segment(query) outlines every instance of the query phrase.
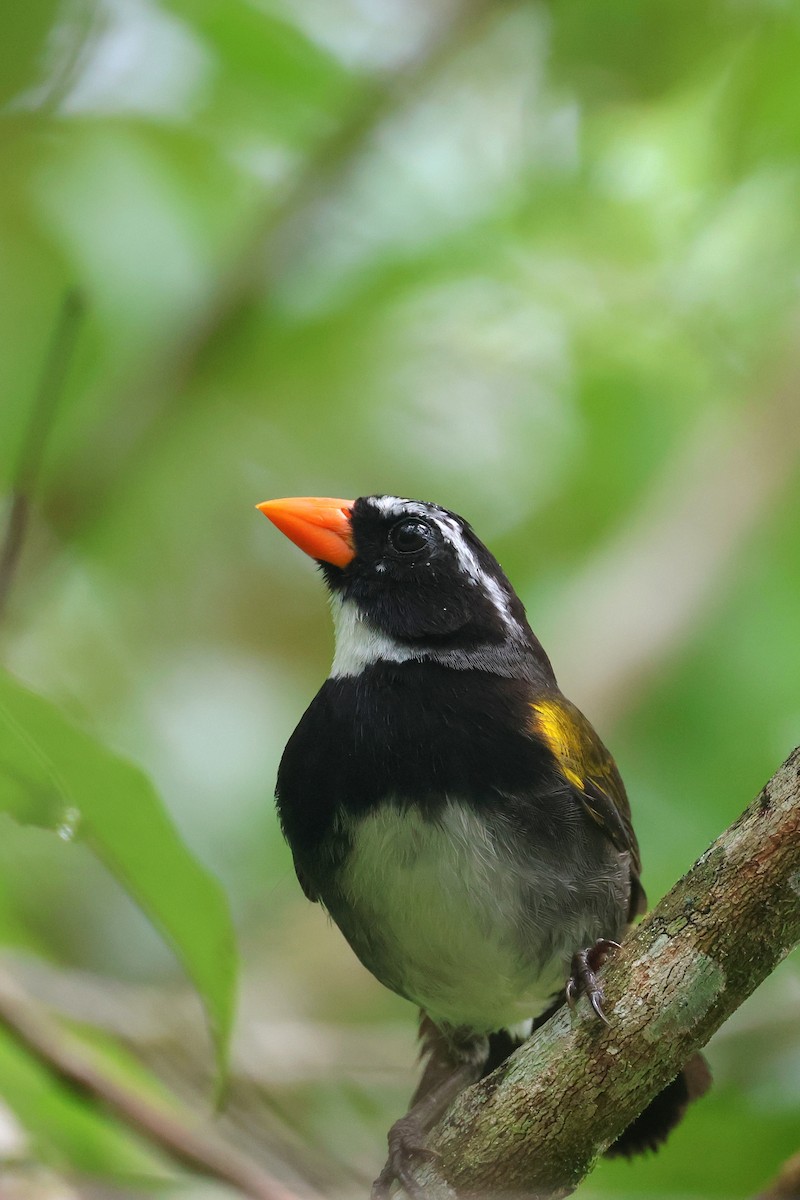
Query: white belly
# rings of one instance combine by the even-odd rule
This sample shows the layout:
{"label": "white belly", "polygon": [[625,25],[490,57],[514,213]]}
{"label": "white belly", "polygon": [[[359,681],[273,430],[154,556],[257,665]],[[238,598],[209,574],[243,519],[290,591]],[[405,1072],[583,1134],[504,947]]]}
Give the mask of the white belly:
{"label": "white belly", "polygon": [[[475,811],[450,801],[436,821],[424,819],[418,810],[387,804],[351,826],[352,849],[337,880],[342,902],[330,905],[332,913],[364,964],[385,984],[420,1005],[435,1021],[483,1032],[506,1027],[544,1012],[565,983],[572,951],[590,943],[599,933],[596,911],[565,913],[565,901],[571,898],[576,909],[574,890],[556,869],[514,852],[513,830],[495,822],[490,827]],[[552,935],[554,927],[559,928],[555,948]]]}

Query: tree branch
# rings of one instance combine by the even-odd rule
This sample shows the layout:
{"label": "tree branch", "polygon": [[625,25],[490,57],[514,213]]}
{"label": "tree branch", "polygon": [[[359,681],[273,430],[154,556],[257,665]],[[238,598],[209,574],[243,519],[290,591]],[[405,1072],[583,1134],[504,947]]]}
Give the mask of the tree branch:
{"label": "tree branch", "polygon": [[260,1165],[227,1142],[208,1126],[201,1127],[194,1116],[181,1110],[176,1100],[169,1108],[155,1104],[131,1088],[104,1073],[90,1052],[45,1015],[9,978],[0,975],[0,1021],[15,1038],[64,1081],[102,1104],[130,1128],[167,1153],[170,1157],[195,1171],[229,1185],[253,1200],[298,1200],[295,1194],[265,1172]]}
{"label": "tree branch", "polygon": [[[738,821],[714,843],[628,939],[602,975],[610,1029],[593,1019],[584,1000],[572,1014],[565,1007],[495,1073],[463,1093],[428,1142],[441,1158],[436,1168],[459,1194],[532,1195],[560,1198],[570,1194],[603,1152],[800,940],[800,752],[797,748]],[[419,1175],[432,1200],[446,1194],[425,1165]]]}
{"label": "tree branch", "polygon": [[755,1200],[800,1200],[800,1151],[784,1163],[777,1175],[767,1188],[758,1194]]}

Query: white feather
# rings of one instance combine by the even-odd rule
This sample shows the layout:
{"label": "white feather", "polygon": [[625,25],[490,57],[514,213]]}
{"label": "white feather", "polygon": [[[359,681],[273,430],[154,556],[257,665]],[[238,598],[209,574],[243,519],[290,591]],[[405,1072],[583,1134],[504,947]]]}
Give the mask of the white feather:
{"label": "white feather", "polygon": [[335,652],[330,674],[332,678],[358,675],[367,667],[379,661],[402,662],[421,658],[420,654],[378,630],[366,619],[353,601],[345,601],[333,594],[331,601],[335,635]]}
{"label": "white feather", "polygon": [[[550,873],[537,880],[535,861],[523,863],[476,812],[451,800],[436,820],[425,819],[418,809],[386,804],[350,825],[353,846],[338,884],[349,914],[344,932],[371,971],[386,984],[420,1005],[434,1020],[483,1032],[516,1025],[546,1010],[566,979],[571,951],[597,936],[589,913],[573,929],[574,921],[564,921],[564,948],[543,964],[537,957],[553,924],[556,881]],[[531,887],[541,898],[541,907],[531,899]]]}

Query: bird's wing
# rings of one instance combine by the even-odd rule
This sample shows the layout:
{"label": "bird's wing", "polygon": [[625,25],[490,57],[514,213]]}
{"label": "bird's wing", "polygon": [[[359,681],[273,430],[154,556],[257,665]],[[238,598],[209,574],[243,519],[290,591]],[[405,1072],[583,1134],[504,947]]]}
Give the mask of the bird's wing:
{"label": "bird's wing", "polygon": [[630,854],[631,872],[631,918],[646,908],[646,898],[639,879],[641,864],[638,843],[632,826],[630,808],[624,785],[613,758],[589,722],[577,708],[561,695],[549,695],[532,701],[533,731],[550,749],[563,776],[576,793],[589,817],[599,825],[616,848]]}
{"label": "bird's wing", "polygon": [[294,856],[294,867],[297,878],[303,892],[307,899],[312,902],[318,902],[320,898],[316,889],[312,884],[307,874],[300,865],[296,856]]}

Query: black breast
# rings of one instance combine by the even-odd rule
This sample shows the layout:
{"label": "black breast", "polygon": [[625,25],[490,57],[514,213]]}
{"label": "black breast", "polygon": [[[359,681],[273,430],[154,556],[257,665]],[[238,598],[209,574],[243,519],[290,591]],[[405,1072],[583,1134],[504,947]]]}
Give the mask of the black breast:
{"label": "black breast", "polygon": [[388,800],[399,805],[414,804],[433,819],[449,796],[480,810],[503,808],[520,824],[521,838],[533,821],[537,839],[559,836],[558,826],[575,820],[576,806],[547,749],[530,734],[530,684],[479,671],[459,671],[429,663],[375,664],[358,676],[327,679],[289,740],[280,765],[276,792],[281,823],[301,874],[314,889],[314,876],[333,868],[346,848],[337,814],[355,818]]}

